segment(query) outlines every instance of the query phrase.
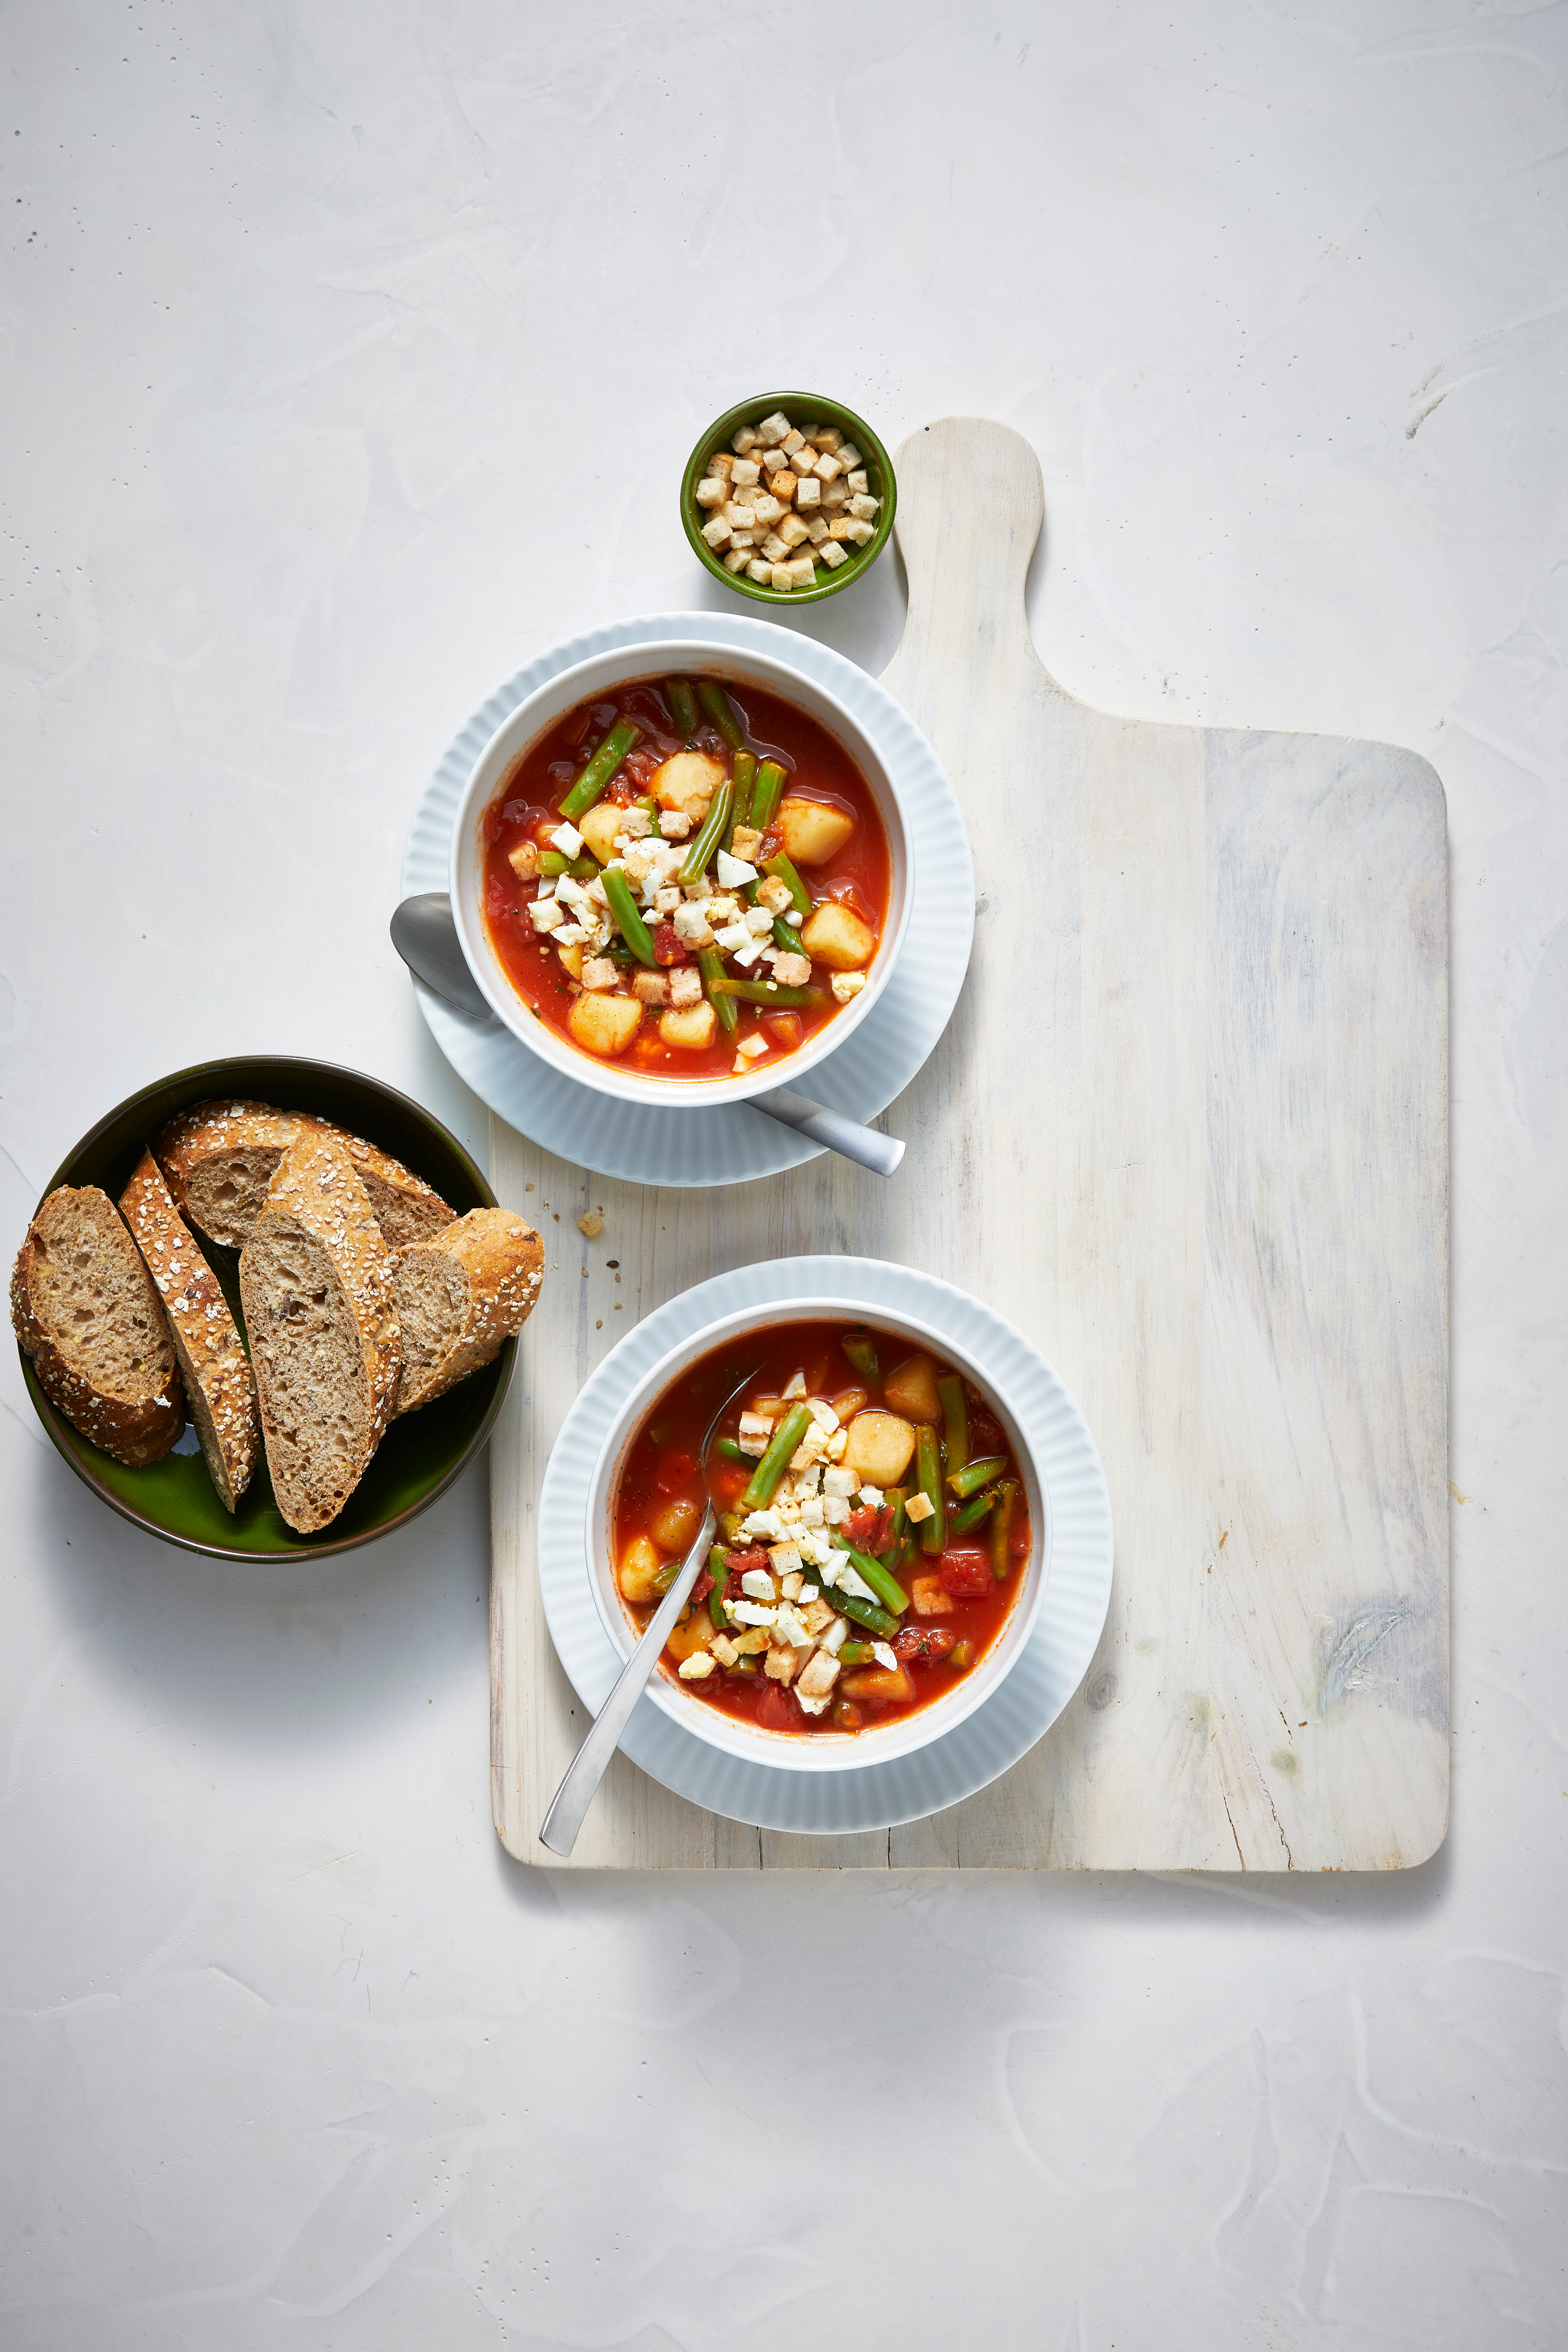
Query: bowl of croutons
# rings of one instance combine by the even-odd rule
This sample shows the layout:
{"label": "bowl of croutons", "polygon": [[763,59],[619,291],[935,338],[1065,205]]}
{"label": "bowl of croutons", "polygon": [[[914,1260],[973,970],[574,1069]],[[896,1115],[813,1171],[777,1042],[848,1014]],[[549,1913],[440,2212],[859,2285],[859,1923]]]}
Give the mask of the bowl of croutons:
{"label": "bowl of croutons", "polygon": [[888,453],[865,422],[842,405],[803,392],[755,395],[714,421],[691,452],[679,490],[682,523],[693,549],[707,569],[739,593],[767,603],[805,603],[837,593],[870,567],[889,540],[896,508],[896,482]]}

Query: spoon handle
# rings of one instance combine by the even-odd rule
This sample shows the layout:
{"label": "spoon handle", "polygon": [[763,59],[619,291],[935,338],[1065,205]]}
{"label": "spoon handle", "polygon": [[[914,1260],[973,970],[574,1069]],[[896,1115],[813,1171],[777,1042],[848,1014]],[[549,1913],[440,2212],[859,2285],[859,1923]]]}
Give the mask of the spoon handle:
{"label": "spoon handle", "polygon": [[710,1505],[700,1534],[679,1573],[633,1651],[563,1780],[539,1832],[540,1843],[561,1856],[570,1855],[587,1811],[622,1735],[710,1548],[717,1530],[716,1516]]}
{"label": "spoon handle", "polygon": [[839,1155],[887,1179],[894,1173],[905,1152],[905,1142],[856,1121],[789,1088],[780,1087],[752,1097],[752,1106]]}

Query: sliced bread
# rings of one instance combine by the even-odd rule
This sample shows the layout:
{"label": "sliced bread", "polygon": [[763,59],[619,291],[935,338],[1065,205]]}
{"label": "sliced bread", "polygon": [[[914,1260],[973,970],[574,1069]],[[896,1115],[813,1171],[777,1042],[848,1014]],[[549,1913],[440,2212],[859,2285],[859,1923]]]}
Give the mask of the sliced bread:
{"label": "sliced bread", "polygon": [[151,1151],[145,1151],[121,1199],[121,1209],[162,1299],[184,1387],[186,1402],[216,1490],[231,1515],[248,1485],[260,1452],[260,1429],[255,1382],[239,1333],[217,1280],[182,1219]]}
{"label": "sliced bread", "polygon": [[163,1307],[129,1232],[110,1200],[99,1187],[60,1188],[50,1193],[34,1218],[16,1263],[10,1289],[14,1328],[50,1402],[93,1444],[122,1464],[139,1467],[161,1459],[178,1440],[184,1424],[183,1387]]}
{"label": "sliced bread", "polygon": [[362,1180],[389,1246],[397,1248],[437,1232],[452,1221],[452,1210],[433,1190],[386,1152],[319,1118],[247,1100],[200,1103],[178,1116],[159,1133],[153,1147],[181,1213],[214,1242],[243,1249],[266,1198],[269,1181],[285,1150],[310,1135],[331,1137],[342,1147]]}
{"label": "sliced bread", "polygon": [[362,1181],[342,1144],[331,1135],[313,1131],[283,1150],[241,1255],[240,1289],[275,1498],[285,1522],[300,1533],[316,1532],[340,1515],[384,1434],[398,1380],[400,1349],[392,1279],[392,1258]]}
{"label": "sliced bread", "polygon": [[503,1340],[518,1332],[537,1301],[542,1279],[542,1245],[538,1233],[512,1213],[484,1207],[472,1211],[437,1235],[405,1247],[395,1257],[394,1278],[402,1347],[402,1369],[394,1413],[400,1415],[417,1410],[495,1358]]}

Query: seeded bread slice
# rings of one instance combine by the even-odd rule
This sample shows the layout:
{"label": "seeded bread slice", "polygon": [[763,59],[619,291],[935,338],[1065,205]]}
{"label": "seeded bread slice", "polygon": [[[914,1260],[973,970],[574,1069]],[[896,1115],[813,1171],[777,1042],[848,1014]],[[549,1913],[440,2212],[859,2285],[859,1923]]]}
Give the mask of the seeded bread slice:
{"label": "seeded bread slice", "polygon": [[120,1207],[163,1304],[191,1415],[217,1496],[231,1515],[248,1485],[260,1453],[261,1436],[255,1382],[239,1333],[216,1278],[181,1217],[151,1151],[145,1151],[121,1199]]}
{"label": "seeded bread slice", "polygon": [[400,1382],[393,1412],[399,1416],[421,1408],[495,1358],[504,1339],[516,1334],[536,1304],[542,1280],[543,1246],[537,1232],[511,1213],[498,1208],[473,1210],[434,1237],[405,1247],[394,1259],[394,1279],[403,1352]]}
{"label": "seeded bread slice", "polygon": [[268,1184],[284,1151],[310,1135],[331,1137],[345,1150],[364,1185],[389,1246],[397,1248],[437,1232],[452,1221],[452,1211],[435,1191],[380,1149],[312,1115],[281,1110],[260,1102],[207,1101],[179,1115],[160,1132],[153,1147],[181,1213],[216,1243],[243,1249],[266,1197]]}
{"label": "seeded bread slice", "polygon": [[183,1386],[163,1305],[128,1230],[107,1195],[97,1187],[60,1188],[47,1197],[31,1223],[14,1268],[10,1295],[14,1328],[47,1397],[81,1433],[114,1459],[134,1467],[158,1461],[174,1446],[184,1426]]}
{"label": "seeded bread slice", "polygon": [[239,1285],[274,1494],[285,1522],[300,1533],[316,1532],[340,1515],[384,1435],[400,1370],[400,1343],[393,1294],[392,1258],[363,1181],[342,1144],[330,1134],[310,1133],[282,1152],[241,1255]]}

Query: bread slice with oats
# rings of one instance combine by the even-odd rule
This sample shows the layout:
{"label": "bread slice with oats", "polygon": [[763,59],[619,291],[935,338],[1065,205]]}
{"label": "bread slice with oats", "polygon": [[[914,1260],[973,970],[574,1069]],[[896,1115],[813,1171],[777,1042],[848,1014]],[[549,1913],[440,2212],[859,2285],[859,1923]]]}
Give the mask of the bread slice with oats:
{"label": "bread slice with oats", "polygon": [[231,1516],[249,1484],[262,1446],[255,1381],[241,1337],[216,1277],[182,1219],[150,1150],[144,1152],[121,1198],[120,1208],[162,1300],[184,1383],[187,1405],[216,1494]]}
{"label": "bread slice with oats", "polygon": [[340,1516],[384,1435],[398,1381],[401,1356],[390,1252],[353,1160],[334,1135],[310,1131],[282,1150],[240,1256],[240,1286],[268,1465],[279,1512],[296,1532],[315,1533]]}
{"label": "bread slice with oats", "polygon": [[504,1339],[518,1333],[537,1301],[542,1282],[543,1249],[539,1234],[514,1213],[496,1207],[470,1211],[435,1236],[409,1245],[395,1255],[394,1278],[402,1348],[402,1369],[394,1413],[400,1416],[423,1407],[495,1358]]}
{"label": "bread slice with oats", "polygon": [[12,1318],[16,1336],[51,1403],[88,1439],[113,1459],[131,1466],[143,1466],[163,1458],[181,1435],[184,1423],[183,1388],[164,1309],[130,1233],[110,1199],[99,1187],[58,1187],[47,1196],[32,1221],[15,1265],[11,1287]]}
{"label": "bread slice with oats", "polygon": [[268,1185],[285,1150],[309,1136],[330,1136],[344,1150],[363,1184],[388,1245],[396,1249],[439,1231],[452,1221],[453,1212],[436,1192],[389,1154],[320,1118],[249,1100],[223,1100],[195,1105],[165,1125],[152,1147],[182,1215],[214,1242],[243,1249],[267,1196]]}

